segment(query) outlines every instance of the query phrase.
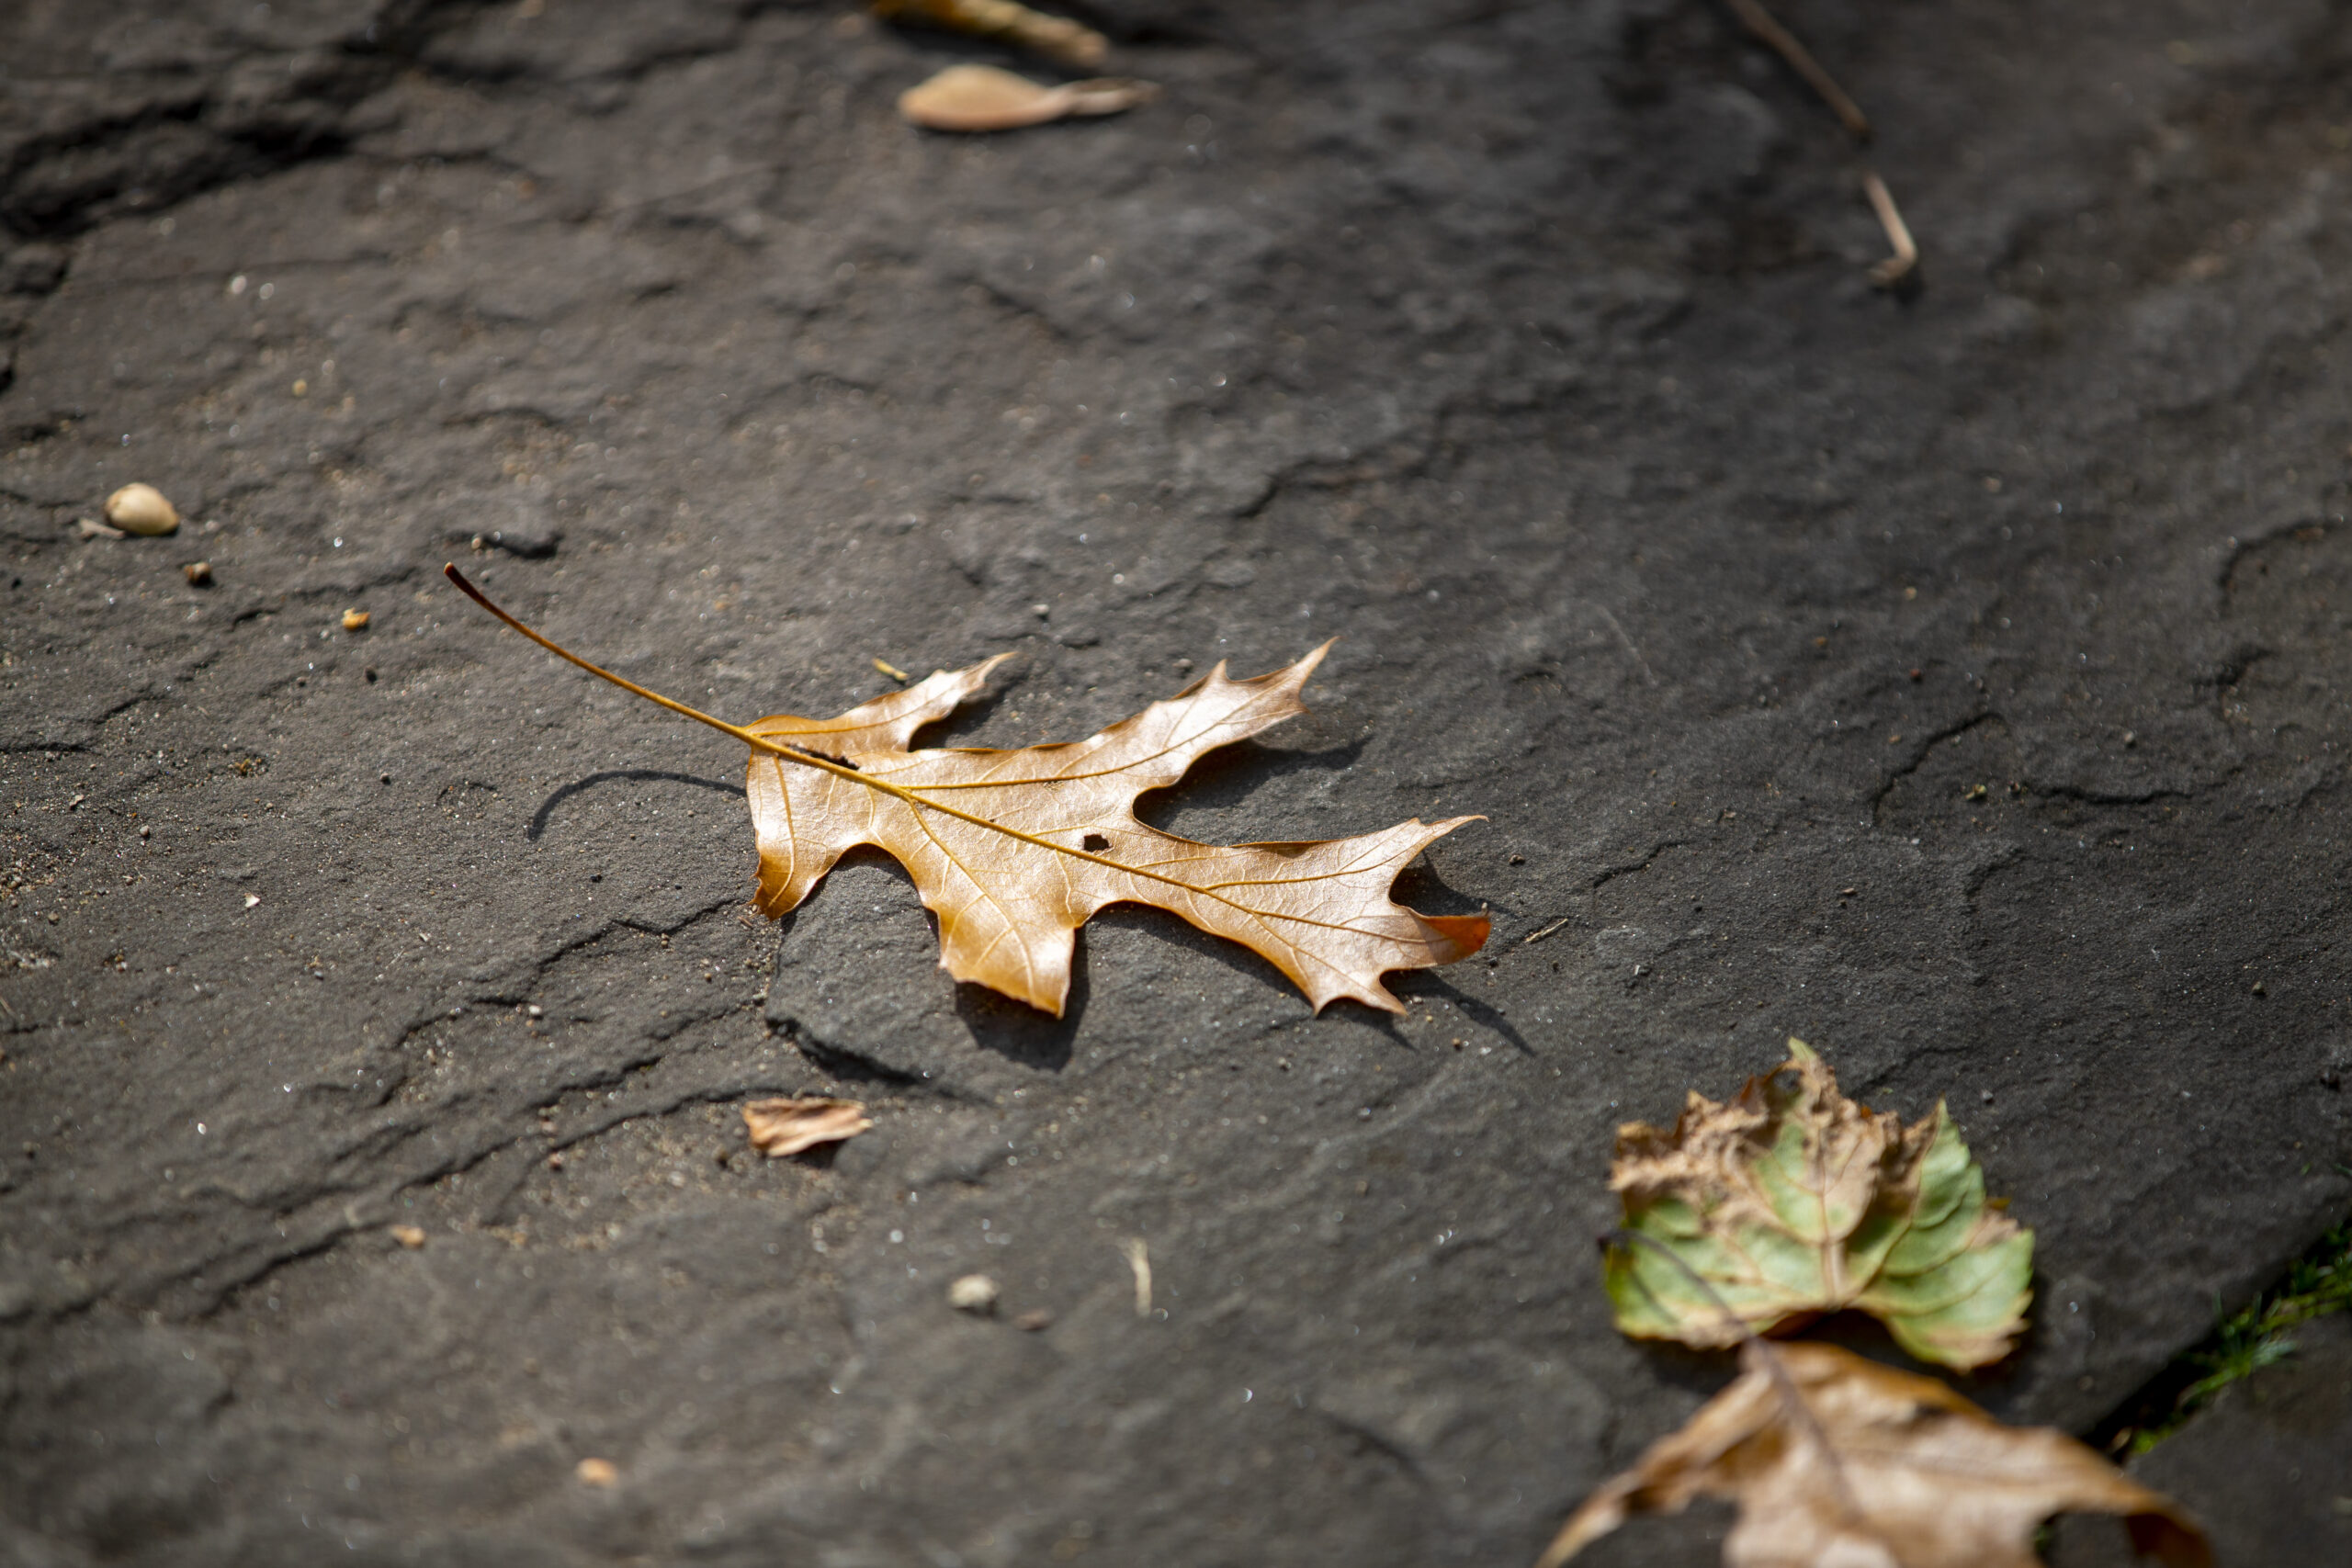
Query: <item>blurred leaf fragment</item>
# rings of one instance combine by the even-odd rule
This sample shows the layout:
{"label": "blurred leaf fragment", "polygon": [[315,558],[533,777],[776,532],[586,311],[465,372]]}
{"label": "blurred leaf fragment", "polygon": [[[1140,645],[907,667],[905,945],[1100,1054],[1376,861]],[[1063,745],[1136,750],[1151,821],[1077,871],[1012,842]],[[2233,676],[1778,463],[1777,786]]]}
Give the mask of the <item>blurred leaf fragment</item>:
{"label": "blurred leaf fragment", "polygon": [[1154,85],[1124,78],[1091,79],[1047,86],[989,65],[960,64],[949,67],[901,95],[898,105],[904,118],[927,129],[960,132],[989,132],[1023,128],[1073,117],[1090,117],[1119,113],[1158,95]]}
{"label": "blurred leaf fragment", "polygon": [[871,0],[872,13],[887,21],[922,20],[943,28],[1002,41],[1073,67],[1090,69],[1099,66],[1108,52],[1108,40],[1102,34],[1072,19],[1046,14],[1011,0]]}
{"label": "blurred leaf fragment", "polygon": [[2082,1444],[2055,1429],[2007,1427],[1936,1380],[1892,1370],[1833,1346],[1805,1342],[1777,1346],[1750,1339],[1742,1349],[1743,1372],[1678,1430],[1652,1444],[1634,1468],[1602,1483],[1574,1514],[1536,1567],[1555,1568],[1637,1513],[1678,1513],[1700,1495],[1731,1498],[1740,1512],[1722,1548],[1725,1568],[2040,1568],[2034,1536],[2045,1520],[2064,1511],[2120,1515],[2135,1551],[2176,1568],[2206,1568],[2212,1557],[2203,1531],[2174,1501],[2134,1482]]}

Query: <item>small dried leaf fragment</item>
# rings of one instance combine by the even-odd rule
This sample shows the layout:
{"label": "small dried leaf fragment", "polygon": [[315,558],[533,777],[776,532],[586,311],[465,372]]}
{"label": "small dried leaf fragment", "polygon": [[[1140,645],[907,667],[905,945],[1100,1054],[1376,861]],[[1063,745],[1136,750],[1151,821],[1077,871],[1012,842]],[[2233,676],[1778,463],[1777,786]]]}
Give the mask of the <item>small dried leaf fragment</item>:
{"label": "small dried leaf fragment", "polygon": [[1791,1059],[1772,1073],[1750,1079],[1735,1101],[1720,1106],[1695,1093],[1671,1132],[1636,1122],[1621,1127],[1611,1184],[1623,1197],[1626,1227],[1664,1246],[1714,1292],[1713,1298],[1670,1260],[1642,1246],[1611,1248],[1604,1276],[1622,1332],[1713,1348],[1737,1343],[1743,1333],[1725,1320],[1716,1296],[1754,1333],[1850,1307],[1880,1318],[1905,1350],[1922,1359],[1964,1370],[2001,1359],[2025,1325],[2033,1236],[1986,1202],[1984,1178],[1943,1106],[1906,1130],[1894,1113],[1875,1113],[1839,1094],[1830,1067],[1801,1041],[1790,1041]]}
{"label": "small dried leaf fragment", "polygon": [[1082,70],[1098,66],[1108,52],[1108,41],[1102,34],[1070,18],[1050,16],[1012,0],[870,0],[873,13],[885,20],[921,19],[945,29],[1001,40]]}
{"label": "small dried leaf fragment", "polygon": [[347,633],[356,633],[364,630],[369,624],[371,616],[369,612],[355,608],[350,608],[342,613],[341,625]]}
{"label": "small dried leaf fragment", "polygon": [[746,1103],[741,1109],[751,1144],[771,1158],[786,1156],[823,1144],[844,1141],[872,1127],[863,1103],[828,1097],[806,1096],[772,1098]]}
{"label": "small dried leaf fragment", "polygon": [[946,69],[901,95],[898,104],[902,116],[914,124],[944,131],[981,132],[1012,130],[1074,117],[1101,116],[1124,111],[1158,95],[1153,84],[1120,78],[1102,78],[1046,86],[989,65],[960,64]]}
{"label": "small dried leaf fragment", "polygon": [[1831,1563],[1864,1568],[2039,1568],[2032,1538],[2042,1522],[2062,1512],[2120,1515],[2134,1549],[2174,1568],[2207,1568],[2211,1551],[2199,1527],[2170,1499],[2131,1480],[2084,1445],[2053,1429],[2007,1427],[1937,1381],[1883,1367],[1833,1346],[1803,1342],[1776,1347],[1752,1342],[1743,1348],[1743,1373],[1674,1433],[1653,1444],[1633,1469],[1607,1482],[1585,1501],[1538,1563],[1554,1568],[1635,1514],[1680,1512],[1695,1496],[1710,1495],[1736,1501],[1739,1517],[1723,1544],[1725,1568],[1814,1568]]}

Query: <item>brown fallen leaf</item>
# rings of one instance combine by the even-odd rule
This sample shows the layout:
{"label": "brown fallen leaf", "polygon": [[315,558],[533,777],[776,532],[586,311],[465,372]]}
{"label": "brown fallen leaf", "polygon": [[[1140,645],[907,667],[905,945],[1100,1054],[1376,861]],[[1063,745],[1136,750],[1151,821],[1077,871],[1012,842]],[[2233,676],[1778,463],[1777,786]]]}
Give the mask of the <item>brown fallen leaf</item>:
{"label": "brown fallen leaf", "polygon": [[823,721],[779,714],[740,728],[650,692],[572,654],[499,609],[449,564],[449,579],[503,623],[582,669],[751,745],[748,788],[760,849],[758,908],[775,917],[798,907],[847,850],[871,844],[898,858],[939,922],[943,968],[1058,1016],[1065,1005],[1076,930],[1106,905],[1148,904],[1252,948],[1299,986],[1317,1010],[1344,996],[1390,1012],[1404,1009],[1379,981],[1386,971],[1448,964],[1476,952],[1489,933],[1487,916],[1424,916],[1388,898],[1392,882],[1427,845],[1476,818],[1406,823],[1347,840],[1214,846],[1181,838],[1142,824],[1132,807],[1143,791],[1175,786],[1199,757],[1305,710],[1296,694],[1325,653],[1320,648],[1285,670],[1236,682],[1221,662],[1205,679],[1081,742],[1006,750],[908,750],[915,730],[951,713],[1005,656],[928,678]]}
{"label": "brown fallen leaf", "polygon": [[831,1097],[805,1096],[771,1098],[746,1103],[741,1109],[751,1144],[771,1158],[791,1156],[822,1144],[844,1141],[872,1127],[862,1103]]}
{"label": "brown fallen leaf", "polygon": [[1100,78],[1046,86],[989,65],[960,64],[947,68],[901,95],[898,104],[903,118],[928,129],[961,132],[989,132],[1034,126],[1067,118],[1107,115],[1121,112],[1156,96],[1159,89],[1152,84],[1125,78]]}
{"label": "brown fallen leaf", "polygon": [[1853,1307],[1879,1318],[1909,1354],[1963,1370],[1999,1359],[2025,1326],[2033,1235],[1986,1201],[1984,1177],[1942,1105],[1906,1130],[1894,1113],[1874,1112],[1841,1095],[1830,1067],[1801,1041],[1790,1040],[1790,1059],[1772,1073],[1751,1078],[1735,1100],[1720,1106],[1695,1093],[1671,1131],[1634,1122],[1620,1127],[1611,1184],[1623,1197],[1625,1226],[1650,1245],[1611,1247],[1603,1275],[1621,1332],[1714,1348],[1823,1314]]}
{"label": "brown fallen leaf", "polygon": [[1102,33],[1072,19],[1045,14],[1011,0],[869,0],[872,13],[886,20],[921,19],[945,29],[997,39],[1082,69],[1098,66],[1108,52],[1108,40]]}
{"label": "brown fallen leaf", "polygon": [[1682,1428],[1653,1444],[1633,1469],[1605,1483],[1577,1510],[1536,1567],[1555,1568],[1636,1514],[1679,1512],[1697,1495],[1736,1501],[1739,1517],[1723,1543],[1725,1568],[2039,1568],[2032,1538],[2044,1520],[2065,1511],[2120,1515],[2134,1549],[2176,1568],[2207,1568],[2211,1551],[2199,1525],[2168,1498],[2131,1480],[2084,1445],[2053,1429],[2007,1427],[1937,1381],[1885,1368],[1833,1346],[1802,1342],[1775,1347],[1750,1340],[1742,1350],[1743,1374],[1699,1410]]}

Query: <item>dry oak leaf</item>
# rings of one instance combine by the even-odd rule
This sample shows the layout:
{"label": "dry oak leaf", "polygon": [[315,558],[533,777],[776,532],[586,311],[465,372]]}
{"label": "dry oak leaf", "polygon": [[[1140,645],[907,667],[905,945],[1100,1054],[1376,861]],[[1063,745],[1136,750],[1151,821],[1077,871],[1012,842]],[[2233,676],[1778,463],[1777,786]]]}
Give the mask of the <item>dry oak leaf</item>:
{"label": "dry oak leaf", "polygon": [[845,1141],[872,1127],[863,1103],[831,1097],[803,1096],[763,1099],[744,1104],[741,1110],[752,1145],[771,1158],[784,1157],[823,1144]]}
{"label": "dry oak leaf", "polygon": [[1801,1041],[1790,1040],[1791,1060],[1749,1082],[1731,1104],[1718,1105],[1695,1093],[1670,1133],[1637,1122],[1621,1126],[1611,1186],[1623,1196],[1625,1227],[1658,1243],[1674,1257],[1623,1244],[1610,1250],[1604,1279],[1622,1332],[1712,1348],[1837,1309],[1857,1308],[1880,1319],[1905,1350],[1922,1359],[1965,1370],[2001,1359],[2023,1326],[2031,1268],[2032,1235],[1985,1201],[1984,1178],[1943,1106],[1906,1130],[1894,1113],[1875,1113],[1839,1094],[1830,1067]]}
{"label": "dry oak leaf", "polygon": [[2046,1519],[2064,1511],[2120,1514],[2134,1549],[2176,1568],[2206,1568],[2211,1551],[2199,1526],[2170,1499],[2132,1481],[2087,1448],[2055,1429],[2007,1427],[1938,1381],[1886,1368],[1833,1346],[1809,1342],[1772,1346],[1751,1340],[1743,1349],[1743,1372],[1676,1432],[1651,1445],[1633,1469],[1607,1482],[1585,1501],[1539,1562],[1538,1568],[1555,1568],[1636,1513],[1678,1513],[1698,1495],[1735,1500],[1739,1517],[1723,1544],[1725,1568],[2040,1568],[2033,1536]]}
{"label": "dry oak leaf", "polygon": [[978,691],[1001,656],[956,671],[942,671],[823,721],[780,714],[739,728],[603,671],[528,628],[485,598],[451,565],[449,579],[506,625],[581,668],[752,746],[747,783],[759,845],[758,908],[775,917],[798,907],[847,850],[870,844],[899,859],[938,922],[943,969],[1059,1016],[1067,996],[1076,931],[1099,909],[1121,901],[1156,907],[1258,952],[1302,988],[1317,1010],[1344,997],[1392,1012],[1404,1008],[1380,982],[1385,972],[1449,964],[1478,951],[1490,931],[1487,916],[1425,916],[1388,898],[1395,877],[1429,844],[1476,817],[1408,822],[1347,840],[1216,846],[1183,839],[1141,823],[1132,807],[1142,792],[1174,786],[1201,756],[1306,710],[1296,695],[1329,645],[1284,670],[1244,681],[1229,680],[1222,662],[1204,679],[1082,741],[1005,750],[909,750],[912,735]]}

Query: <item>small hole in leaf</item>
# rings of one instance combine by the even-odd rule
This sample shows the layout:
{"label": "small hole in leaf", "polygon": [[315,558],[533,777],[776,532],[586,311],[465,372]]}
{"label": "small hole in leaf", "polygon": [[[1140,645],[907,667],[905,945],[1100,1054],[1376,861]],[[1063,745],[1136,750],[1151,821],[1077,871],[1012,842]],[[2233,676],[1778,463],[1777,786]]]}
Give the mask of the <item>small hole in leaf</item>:
{"label": "small hole in leaf", "polygon": [[1099,852],[1109,850],[1110,843],[1107,838],[1102,834],[1090,832],[1084,836],[1081,848],[1087,852]]}

